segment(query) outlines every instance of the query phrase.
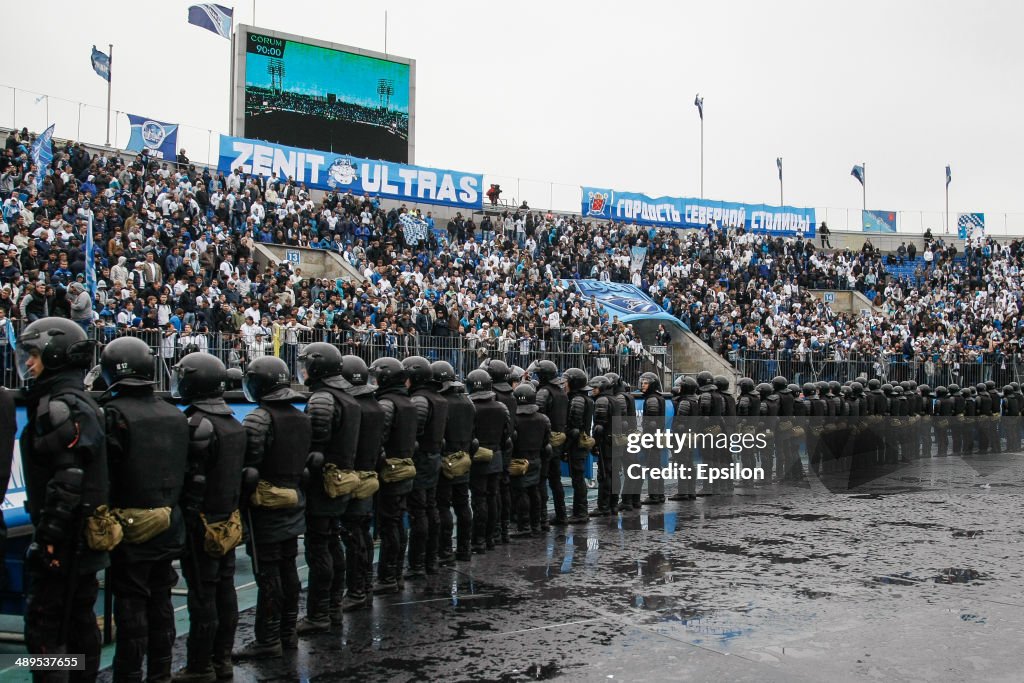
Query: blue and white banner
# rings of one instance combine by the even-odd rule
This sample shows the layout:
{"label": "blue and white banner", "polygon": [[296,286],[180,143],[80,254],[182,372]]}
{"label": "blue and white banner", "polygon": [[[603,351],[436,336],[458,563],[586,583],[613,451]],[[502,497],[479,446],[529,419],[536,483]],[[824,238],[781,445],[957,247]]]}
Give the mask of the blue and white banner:
{"label": "blue and white banner", "polygon": [[635,272],[640,271],[646,258],[647,250],[647,246],[633,246],[631,249],[631,259],[630,268],[631,272]]}
{"label": "blue and white banner", "polygon": [[111,71],[110,56],[99,50],[93,44],[91,55],[91,64],[93,69],[100,77],[109,82],[111,78]]}
{"label": "blue and white banner", "polygon": [[374,161],[341,154],[297,148],[256,140],[221,135],[220,140],[218,170],[228,174],[238,167],[246,174],[283,179],[292,178],[310,188],[325,190],[350,191],[357,195],[365,193],[402,201],[444,205],[468,209],[482,208],[483,190],[483,175],[382,161]]}
{"label": "blue and white banner", "polygon": [[862,213],[862,224],[864,232],[885,233],[896,233],[896,212],[892,211],[870,210],[864,210]]}
{"label": "blue and white banner", "polygon": [[609,321],[617,317],[622,322],[630,322],[642,319],[654,319],[681,326],[679,319],[666,312],[639,288],[631,284],[608,282],[597,280],[584,280],[561,280],[561,286],[568,292],[575,292],[585,301],[589,302],[592,297],[597,306],[599,313],[608,315]]}
{"label": "blue and white banner", "polygon": [[972,238],[978,239],[984,236],[985,230],[985,213],[960,213],[957,220],[958,237],[965,240]]}
{"label": "blue and white banner", "polygon": [[37,191],[41,191],[47,169],[51,163],[53,158],[52,145],[52,140],[55,124],[51,124],[32,144],[30,150],[30,156],[37,169],[36,181]]}
{"label": "blue and white banner", "polygon": [[420,241],[426,239],[429,228],[428,224],[424,221],[408,213],[404,213],[399,218],[402,225],[404,238],[407,244],[414,247],[418,245]]}
{"label": "blue and white banner", "polygon": [[582,187],[582,212],[584,217],[594,218],[661,227],[686,228],[704,228],[713,222],[721,228],[730,229],[744,228],[749,232],[769,233],[774,235],[814,237],[816,231],[815,210],[811,208],[749,204],[702,199],[665,197],[653,198],[643,194],[617,191],[603,188]]}
{"label": "blue and white banner", "polygon": [[128,114],[131,130],[131,135],[126,147],[127,151],[140,152],[145,148],[149,150],[152,157],[172,160],[176,159],[176,142],[178,125],[158,121],[139,115]]}

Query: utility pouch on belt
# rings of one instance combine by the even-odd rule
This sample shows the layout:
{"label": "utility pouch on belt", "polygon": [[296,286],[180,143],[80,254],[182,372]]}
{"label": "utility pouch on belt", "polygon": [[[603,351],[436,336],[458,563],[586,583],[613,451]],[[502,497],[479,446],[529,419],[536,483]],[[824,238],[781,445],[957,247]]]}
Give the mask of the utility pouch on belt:
{"label": "utility pouch on belt", "polygon": [[361,500],[369,498],[375,494],[379,489],[380,485],[377,472],[373,471],[357,471],[356,473],[359,477],[359,482],[352,494],[356,500]]}
{"label": "utility pouch on belt", "polygon": [[355,471],[349,470],[342,470],[332,463],[328,463],[323,466],[322,472],[324,489],[327,495],[332,498],[340,497],[352,494],[358,486],[360,482],[359,476]]}
{"label": "utility pouch on belt", "polygon": [[394,483],[403,481],[416,477],[416,470],[414,462],[411,458],[387,458],[384,470],[379,477],[386,483]]}
{"label": "utility pouch on belt", "polygon": [[472,457],[473,462],[477,462],[481,463],[490,462],[494,456],[494,450],[481,446],[480,446]]}
{"label": "utility pouch on belt", "polygon": [[470,470],[472,463],[472,459],[466,451],[458,451],[446,455],[442,457],[441,466],[441,472],[447,479],[453,479],[466,474]]}
{"label": "utility pouch on belt", "polygon": [[597,441],[591,436],[586,434],[582,434],[579,438],[578,443],[579,447],[588,451],[593,448]]}
{"label": "utility pouch on belt", "polygon": [[96,551],[109,551],[116,547],[124,538],[124,532],[120,523],[105,504],[96,508],[86,521],[85,538],[89,548]]}
{"label": "utility pouch on belt", "polygon": [[236,510],[231,513],[228,519],[214,523],[207,522],[205,515],[199,514],[205,529],[204,538],[204,551],[212,557],[219,558],[224,556],[238,546],[242,539],[242,529],[240,512]]}
{"label": "utility pouch on belt", "polygon": [[509,465],[509,476],[514,477],[523,476],[528,472],[530,463],[528,459],[512,459]]}
{"label": "utility pouch on belt", "polygon": [[551,435],[550,443],[553,448],[559,448],[565,444],[567,438],[564,432],[552,432]]}
{"label": "utility pouch on belt", "polygon": [[117,518],[122,528],[124,542],[130,544],[142,544],[155,537],[169,528],[172,508],[168,507],[148,508],[127,508],[113,509],[112,514]]}
{"label": "utility pouch on belt", "polygon": [[612,437],[612,442],[613,446],[618,447],[626,446],[628,443],[628,435],[624,434],[614,434]]}
{"label": "utility pouch on belt", "polygon": [[256,491],[250,496],[250,501],[254,506],[275,509],[296,507],[298,504],[298,492],[294,489],[275,486],[266,480],[260,480],[257,485]]}

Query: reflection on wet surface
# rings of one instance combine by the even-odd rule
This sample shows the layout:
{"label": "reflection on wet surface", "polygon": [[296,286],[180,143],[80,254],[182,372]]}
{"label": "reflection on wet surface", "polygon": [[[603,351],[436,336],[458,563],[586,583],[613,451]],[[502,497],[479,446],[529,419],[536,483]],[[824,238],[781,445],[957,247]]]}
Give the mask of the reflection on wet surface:
{"label": "reflection on wet surface", "polygon": [[[425,579],[408,581],[403,594],[375,599],[372,610],[346,614],[343,630],[307,639],[282,661],[237,667],[236,680],[526,681],[531,680],[844,680],[860,678],[932,680],[1018,678],[1020,669],[1015,656],[1024,627],[1024,523],[1016,483],[1024,481],[1022,459],[1006,456],[975,457],[970,466],[954,458],[918,462],[863,489],[833,495],[821,486],[757,488],[732,496],[673,503],[549,532],[546,538],[521,540]],[[252,614],[245,613],[237,640],[251,638]]]}

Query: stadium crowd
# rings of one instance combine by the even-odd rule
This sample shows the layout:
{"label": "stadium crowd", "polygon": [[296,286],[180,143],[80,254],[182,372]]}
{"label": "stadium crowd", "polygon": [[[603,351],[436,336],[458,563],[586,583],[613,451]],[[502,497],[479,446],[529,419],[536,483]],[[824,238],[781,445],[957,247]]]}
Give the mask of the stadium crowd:
{"label": "stadium crowd", "polygon": [[[259,355],[281,355],[293,367],[299,344],[320,339],[337,343],[353,354],[377,345],[381,355],[404,356],[430,346],[462,372],[492,354],[524,366],[544,352],[564,351],[587,356],[590,370],[607,370],[607,359],[640,358],[646,344],[666,344],[670,336],[662,327],[656,339],[641,340],[630,325],[600,314],[595,304],[558,285],[561,278],[584,278],[636,284],[720,353],[734,361],[764,357],[874,360],[882,377],[889,360],[948,366],[982,362],[999,367],[1016,354],[1022,333],[1021,242],[974,237],[963,251],[929,233],[920,259],[913,245],[885,256],[867,240],[859,251],[817,249],[811,240],[723,230],[714,225],[699,231],[658,230],[523,209],[477,219],[458,215],[441,226],[429,212],[421,216],[431,228],[424,240],[408,242],[399,217],[406,207],[385,208],[377,198],[332,191],[316,202],[301,183],[272,181],[235,172],[225,175],[186,163],[92,152],[73,142],[54,144],[53,170],[36,192],[36,170],[29,159],[30,134],[25,130],[8,134],[0,164],[0,253],[0,340],[14,339],[13,325],[51,315],[67,316],[105,341],[127,333],[145,334],[168,365],[191,349],[216,351],[229,366],[240,367]],[[252,260],[257,242],[333,249],[363,274],[362,282],[309,278],[286,263],[259,269]],[[875,304],[860,315],[840,314],[810,295],[809,289],[857,289]],[[85,284],[85,259],[94,258],[98,290],[93,298]],[[630,271],[632,246],[648,247],[642,269]],[[910,275],[894,276],[890,269],[905,262],[915,266]],[[93,223],[94,254],[86,253],[84,237]],[[3,362],[9,367],[11,350],[4,344]]]}

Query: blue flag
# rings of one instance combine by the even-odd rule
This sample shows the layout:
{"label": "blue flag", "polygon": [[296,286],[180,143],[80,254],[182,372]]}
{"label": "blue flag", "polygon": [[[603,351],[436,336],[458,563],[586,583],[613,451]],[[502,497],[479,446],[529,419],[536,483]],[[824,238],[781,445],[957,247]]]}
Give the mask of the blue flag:
{"label": "blue flag", "polygon": [[781,157],[777,157],[776,161],[778,170],[778,174],[780,182],[783,180],[783,166]]}
{"label": "blue flag", "polygon": [[701,120],[703,120],[703,99],[698,93],[695,97],[694,105],[698,108],[699,115]]}
{"label": "blue flag", "polygon": [[946,187],[948,188],[949,185],[951,181],[951,169],[950,165],[947,165],[945,169],[946,177]]}
{"label": "blue flag", "polygon": [[149,150],[152,157],[172,160],[176,158],[176,140],[178,125],[161,122],[137,115],[127,114],[131,128],[131,135],[126,147],[127,151],[141,152],[144,148]]}
{"label": "blue flag", "polygon": [[865,170],[863,165],[856,165],[852,167],[851,175],[857,179],[863,187],[865,184]]}
{"label": "blue flag", "polygon": [[52,140],[55,124],[51,124],[31,145],[30,156],[37,169],[36,183],[37,191],[42,189],[44,179],[46,175],[46,169],[51,163],[53,158],[52,147]]}
{"label": "blue flag", "polygon": [[233,9],[216,4],[205,3],[188,7],[188,23],[201,27],[217,34],[222,37],[230,39],[233,20]]}
{"label": "blue flag", "polygon": [[92,297],[95,301],[97,280],[96,282],[95,261],[93,231],[93,219],[90,212],[89,221],[85,238],[85,272],[86,286]]}
{"label": "blue flag", "polygon": [[91,56],[91,63],[94,70],[100,77],[109,82],[111,78],[110,56],[98,50],[93,44]]}

